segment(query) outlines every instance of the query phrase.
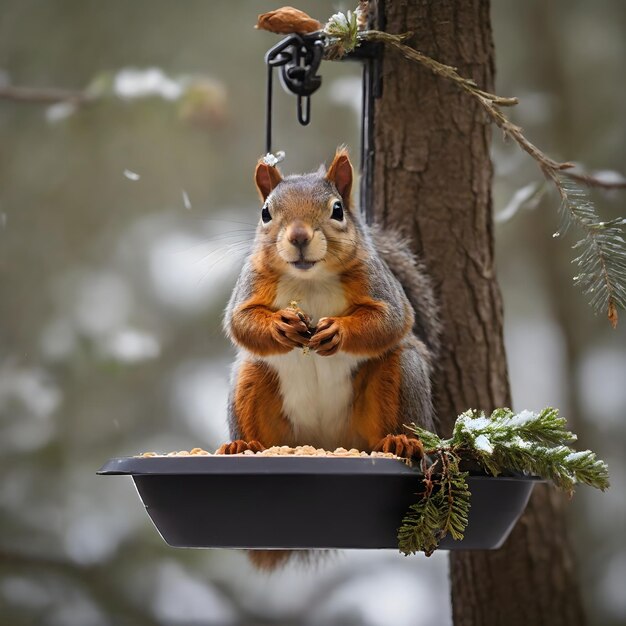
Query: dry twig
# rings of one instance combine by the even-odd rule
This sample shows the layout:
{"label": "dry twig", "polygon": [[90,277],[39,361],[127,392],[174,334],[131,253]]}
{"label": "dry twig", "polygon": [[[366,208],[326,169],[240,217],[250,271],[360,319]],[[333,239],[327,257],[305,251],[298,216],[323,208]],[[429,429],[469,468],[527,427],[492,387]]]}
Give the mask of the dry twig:
{"label": "dry twig", "polygon": [[74,91],[57,88],[40,88],[6,85],[0,87],[0,99],[8,100],[18,102],[37,104],[52,104],[61,102],[65,102],[73,104],[83,104],[91,101],[93,97],[82,91]]}

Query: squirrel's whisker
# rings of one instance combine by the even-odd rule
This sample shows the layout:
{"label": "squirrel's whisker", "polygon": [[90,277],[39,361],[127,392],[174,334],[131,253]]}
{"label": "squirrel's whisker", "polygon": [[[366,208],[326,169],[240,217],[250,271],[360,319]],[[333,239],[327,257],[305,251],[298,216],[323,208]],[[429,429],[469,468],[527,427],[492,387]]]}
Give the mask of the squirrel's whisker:
{"label": "squirrel's whisker", "polygon": [[257,222],[248,222],[236,220],[229,219],[209,218],[193,216],[185,216],[184,221],[195,221],[208,222],[223,223],[227,224],[229,223],[242,225],[250,227],[253,231],[256,230]]}
{"label": "squirrel's whisker", "polygon": [[[171,253],[174,255],[185,254],[193,251],[197,249],[211,245],[214,241],[221,242],[230,239],[234,239],[237,237],[242,237],[242,235],[233,234],[229,235],[225,234],[207,238],[200,242]],[[226,243],[225,245],[229,245],[240,242],[252,244],[254,239],[246,238],[241,238],[240,241],[234,241],[230,243]]]}
{"label": "squirrel's whisker", "polygon": [[197,284],[199,285],[210,275],[212,271],[218,264],[222,262],[230,256],[234,254],[234,260],[238,260],[242,259],[248,252],[247,248],[233,251],[231,250],[225,252],[223,255],[216,259],[211,263],[209,265],[198,280]]}
{"label": "squirrel's whisker", "polygon": [[246,251],[250,248],[251,243],[247,242],[236,242],[234,243],[221,245],[221,246],[204,255],[200,258],[195,261],[195,264],[203,263],[210,259],[213,255],[223,253],[223,259],[231,252]]}

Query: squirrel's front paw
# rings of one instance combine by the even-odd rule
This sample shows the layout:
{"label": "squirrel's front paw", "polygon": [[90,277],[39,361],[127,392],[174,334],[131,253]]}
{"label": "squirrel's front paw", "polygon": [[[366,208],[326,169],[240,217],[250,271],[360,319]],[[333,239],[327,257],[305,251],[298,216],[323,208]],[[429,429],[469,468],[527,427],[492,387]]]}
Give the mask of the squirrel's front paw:
{"label": "squirrel's front paw", "polygon": [[419,439],[402,434],[400,435],[387,435],[374,447],[373,451],[391,453],[397,456],[409,459],[414,458],[422,458],[424,454],[423,444]]}
{"label": "squirrel's front paw", "polygon": [[275,312],[272,327],[272,337],[280,344],[289,348],[308,346],[311,333],[305,321],[299,316],[297,311],[293,309],[283,309]]}
{"label": "squirrel's front paw", "polygon": [[341,326],[337,318],[325,317],[319,320],[315,332],[309,341],[309,348],[321,356],[330,356],[336,353],[341,347],[343,340],[343,335]]}
{"label": "squirrel's front paw", "polygon": [[249,450],[256,452],[260,452],[266,449],[259,441],[253,440],[248,442],[239,439],[222,445],[216,452],[216,454],[221,454],[225,455],[232,454],[239,454]]}

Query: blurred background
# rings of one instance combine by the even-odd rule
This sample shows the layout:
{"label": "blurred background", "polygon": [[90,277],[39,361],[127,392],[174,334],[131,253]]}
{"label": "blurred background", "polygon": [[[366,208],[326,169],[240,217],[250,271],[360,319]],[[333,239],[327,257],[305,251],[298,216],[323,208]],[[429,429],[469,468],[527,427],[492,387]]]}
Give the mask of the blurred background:
{"label": "blurred background", "polygon": [[[0,6],[0,87],[8,84],[86,90],[97,100],[82,106],[0,102],[0,623],[4,625],[86,626],[162,624],[265,624],[444,625],[450,623],[446,554],[405,558],[393,552],[344,552],[309,572],[292,568],[268,578],[252,571],[243,554],[233,551],[185,551],[166,547],[150,524],[129,479],[97,477],[94,472],[109,457],[200,446],[211,450],[227,438],[225,411],[228,369],[234,353],[220,331],[221,316],[259,215],[251,172],[264,147],[264,53],[278,38],[252,29],[258,13],[277,7],[275,2],[71,0],[4,0]],[[496,231],[499,275],[505,301],[507,346],[515,408],[561,407],[581,442],[609,462],[613,486],[605,495],[582,487],[569,506],[570,526],[590,624],[608,626],[626,623],[626,458],[626,314],[617,332],[593,313],[572,283],[572,236],[555,239],[557,198],[544,190],[535,162],[494,133]],[[610,179],[626,169],[624,62],[626,58],[626,5],[621,0],[497,1],[492,6],[499,94],[521,98],[512,118],[553,158],[576,161]],[[285,171],[306,171],[331,157],[337,144],[348,143],[358,163],[360,119],[360,69],[357,64],[323,64],[324,85],[313,99],[313,122],[307,129],[296,126],[294,99],[276,89],[274,148],[287,151]],[[625,192],[593,192],[601,214],[609,219],[624,213]],[[322,20],[350,3],[302,0],[297,5]]]}

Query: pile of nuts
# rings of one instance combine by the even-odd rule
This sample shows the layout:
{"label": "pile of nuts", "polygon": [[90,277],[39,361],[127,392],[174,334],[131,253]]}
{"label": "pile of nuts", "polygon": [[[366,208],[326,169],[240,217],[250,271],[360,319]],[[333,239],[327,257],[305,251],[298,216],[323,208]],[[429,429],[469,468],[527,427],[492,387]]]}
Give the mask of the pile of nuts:
{"label": "pile of nuts", "polygon": [[183,450],[179,451],[173,451],[168,453],[162,454],[155,452],[144,452],[136,456],[143,458],[156,457],[171,457],[194,456],[211,456],[211,453],[201,448],[194,448],[190,451]]}
{"label": "pile of nuts", "polygon": [[[254,452],[251,450],[247,450],[240,454],[228,456],[267,456],[271,457],[280,456],[307,456],[324,457],[389,458],[401,458],[391,453],[381,452],[368,452],[360,451],[355,448],[348,450],[342,447],[337,448],[333,451],[323,449],[308,445],[294,447],[284,446],[274,446],[266,449],[260,452]],[[209,456],[213,454],[201,448],[194,448],[190,451],[183,450],[170,452],[166,454],[159,454],[155,452],[145,452],[137,456],[144,458],[155,457]]]}

